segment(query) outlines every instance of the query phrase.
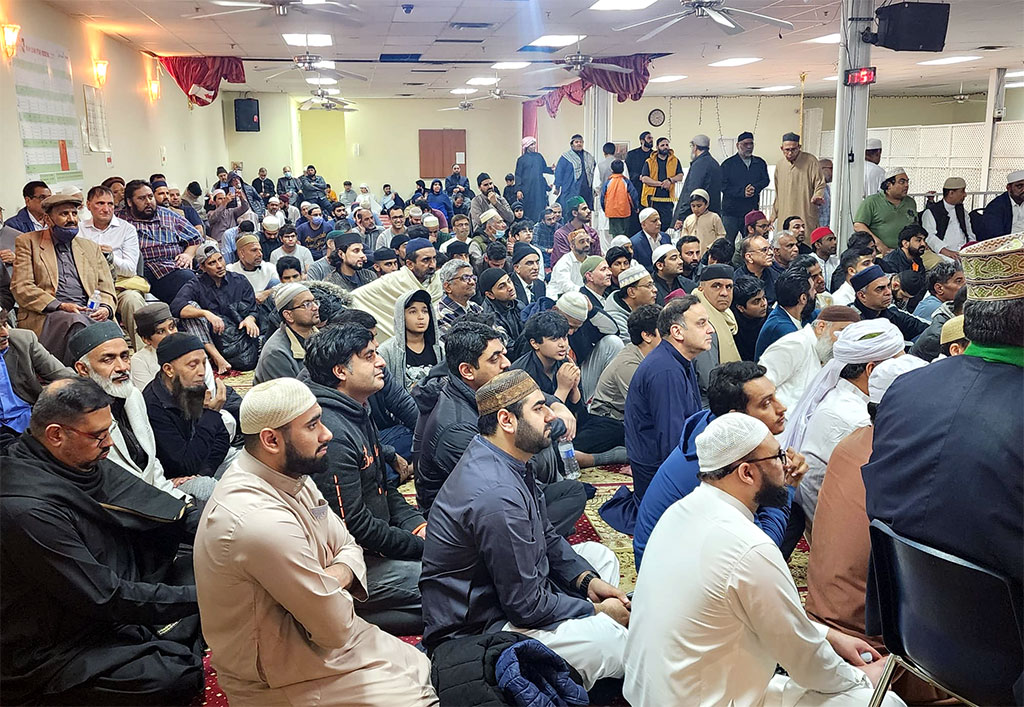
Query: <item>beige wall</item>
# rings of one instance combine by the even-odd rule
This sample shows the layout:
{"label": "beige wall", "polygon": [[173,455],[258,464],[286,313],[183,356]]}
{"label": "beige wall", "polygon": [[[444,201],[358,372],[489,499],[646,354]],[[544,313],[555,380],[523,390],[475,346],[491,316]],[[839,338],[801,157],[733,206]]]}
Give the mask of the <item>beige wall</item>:
{"label": "beige wall", "polygon": [[[297,174],[300,169],[301,149],[299,134],[297,104],[288,94],[276,93],[245,93],[223,92],[221,101],[223,118],[223,126],[228,162],[242,161],[244,168],[244,176],[249,183],[256,178],[259,167],[266,167],[270,178],[275,180],[282,175],[283,166],[290,166]],[[257,132],[235,132],[234,98],[256,98],[259,102],[261,131]]]}
{"label": "beige wall", "polygon": [[[107,165],[107,154],[83,153],[84,187],[91,186],[114,174],[126,179],[147,177],[154,172],[161,172],[182,185],[205,174],[212,175],[216,166],[227,159],[224,130],[219,103],[190,111],[184,95],[166,74],[161,77],[161,97],[154,103],[147,95],[148,78],[156,72],[156,62],[125,44],[83,24],[38,0],[0,0],[0,22],[20,24],[22,35],[61,44],[71,53],[75,103],[80,119],[84,116],[83,84],[94,82],[92,63],[95,58],[109,61],[107,83],[103,88],[112,148],[112,165]],[[3,168],[0,172],[0,201],[9,215],[22,206],[21,189],[26,179],[23,163],[11,62],[0,56],[0,153],[3,157]]]}
{"label": "beige wall", "polygon": [[351,178],[348,174],[348,160],[351,152],[346,139],[346,113],[334,111],[310,110],[298,112],[301,141],[301,157],[299,164],[293,165],[293,174],[298,175],[311,163],[316,166],[319,174],[338,192],[342,191],[342,182],[347,178],[358,184],[359,180]]}

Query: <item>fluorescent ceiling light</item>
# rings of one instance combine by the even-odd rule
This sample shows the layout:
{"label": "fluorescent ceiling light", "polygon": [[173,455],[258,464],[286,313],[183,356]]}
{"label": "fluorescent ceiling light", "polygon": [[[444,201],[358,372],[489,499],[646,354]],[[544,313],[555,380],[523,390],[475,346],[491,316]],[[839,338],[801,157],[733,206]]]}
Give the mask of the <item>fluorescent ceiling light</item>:
{"label": "fluorescent ceiling light", "polygon": [[312,47],[332,46],[333,42],[331,36],[327,34],[283,34],[281,35],[287,45],[303,47],[307,46]]}
{"label": "fluorescent ceiling light", "polygon": [[805,40],[801,43],[830,44],[837,44],[841,42],[841,37],[839,33],[835,33],[811,39]]}
{"label": "fluorescent ceiling light", "polygon": [[1024,87],[1024,81],[1020,81],[1018,82],[1014,82],[1006,83],[1004,88],[1020,88]]}
{"label": "fluorescent ceiling light", "polygon": [[762,60],[762,58],[757,58],[750,57],[746,58],[732,58],[723,60],[709,64],[712,67],[737,67],[757,62]]}
{"label": "fluorescent ceiling light", "polygon": [[506,62],[498,62],[492,65],[491,68],[497,70],[516,70],[525,68],[531,65],[531,62],[523,61],[510,61]]}
{"label": "fluorescent ceiling light", "polygon": [[1005,75],[1006,78],[1024,77],[1024,71],[1013,71],[1011,72],[1007,72]]}
{"label": "fluorescent ceiling light", "polygon": [[322,69],[335,69],[335,61],[331,60],[322,60],[324,61],[319,61],[312,64],[312,67]]}
{"label": "fluorescent ceiling light", "polygon": [[543,35],[529,44],[530,46],[547,47],[564,47],[586,38],[586,35]]}
{"label": "fluorescent ceiling light", "polygon": [[649,79],[649,83],[667,83],[685,79],[688,77],[685,75],[665,75],[654,78]]}
{"label": "fluorescent ceiling light", "polygon": [[315,5],[326,4],[327,0],[301,0],[301,5]]}
{"label": "fluorescent ceiling light", "polygon": [[330,95],[338,95],[341,93],[340,89],[334,88],[325,88],[321,89],[325,94]]}
{"label": "fluorescent ceiling light", "polygon": [[460,95],[469,95],[478,92],[478,89],[472,88],[457,88],[450,91],[451,94]]}
{"label": "fluorescent ceiling light", "polygon": [[328,86],[337,84],[337,80],[333,78],[319,77],[315,77],[311,78],[306,78],[305,81],[311,85],[324,86]]}
{"label": "fluorescent ceiling light", "polygon": [[598,0],[588,9],[603,11],[623,11],[640,10],[645,9],[654,3],[657,0]]}
{"label": "fluorescent ceiling light", "polygon": [[833,76],[826,77],[821,80],[825,81],[835,81],[839,80],[837,75],[833,75]]}
{"label": "fluorescent ceiling light", "polygon": [[495,84],[500,80],[496,77],[476,77],[469,79],[466,83],[467,85],[480,86],[489,86]]}
{"label": "fluorescent ceiling light", "polygon": [[916,63],[919,65],[924,65],[928,66],[933,65],[947,65],[968,62],[981,59],[981,56],[954,56],[950,57],[947,57],[919,62]]}
{"label": "fluorescent ceiling light", "polygon": [[776,85],[774,86],[770,86],[758,88],[757,90],[763,92],[779,92],[789,90],[796,87],[793,85]]}

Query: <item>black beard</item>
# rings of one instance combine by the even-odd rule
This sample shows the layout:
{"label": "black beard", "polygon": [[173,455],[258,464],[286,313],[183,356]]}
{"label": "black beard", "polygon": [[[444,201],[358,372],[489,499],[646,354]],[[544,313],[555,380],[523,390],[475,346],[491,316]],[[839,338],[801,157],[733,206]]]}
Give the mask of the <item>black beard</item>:
{"label": "black beard", "polygon": [[776,485],[763,476],[761,487],[755,494],[754,501],[759,507],[773,507],[780,508],[785,507],[789,499],[788,491],[785,485]]}
{"label": "black beard", "polygon": [[811,296],[806,304],[801,311],[801,321],[806,320],[814,310],[816,306],[816,298],[813,296]]}
{"label": "black beard", "polygon": [[524,452],[532,454],[536,454],[551,446],[552,440],[549,434],[550,428],[550,424],[545,426],[543,431],[539,432],[527,424],[520,422],[515,433],[514,442],[516,447]]}
{"label": "black beard", "polygon": [[186,387],[182,385],[180,378],[175,377],[171,383],[171,396],[181,411],[185,419],[190,422],[196,421],[203,415],[206,390],[206,386]]}
{"label": "black beard", "polygon": [[304,476],[316,476],[323,473],[327,470],[328,460],[326,454],[318,457],[305,457],[296,452],[290,444],[285,444],[285,467],[283,473],[291,477],[296,478]]}
{"label": "black beard", "polygon": [[658,152],[660,156],[667,156],[669,152],[668,148],[663,150],[659,148]]}
{"label": "black beard", "polygon": [[151,209],[147,207],[141,211],[136,210],[134,204],[129,203],[129,207],[131,212],[134,217],[144,219],[150,219],[156,214],[156,205]]}

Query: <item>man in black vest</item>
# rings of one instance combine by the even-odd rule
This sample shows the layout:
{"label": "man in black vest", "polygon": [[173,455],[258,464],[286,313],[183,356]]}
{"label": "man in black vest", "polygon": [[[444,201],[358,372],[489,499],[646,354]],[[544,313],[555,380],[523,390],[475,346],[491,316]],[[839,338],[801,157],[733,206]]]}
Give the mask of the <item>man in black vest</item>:
{"label": "man in black vest", "polygon": [[921,214],[921,224],[927,233],[926,244],[933,252],[950,258],[959,259],[959,251],[967,243],[976,240],[967,214],[963,205],[966,195],[966,181],[959,177],[950,177],[943,183],[943,200],[928,204]]}

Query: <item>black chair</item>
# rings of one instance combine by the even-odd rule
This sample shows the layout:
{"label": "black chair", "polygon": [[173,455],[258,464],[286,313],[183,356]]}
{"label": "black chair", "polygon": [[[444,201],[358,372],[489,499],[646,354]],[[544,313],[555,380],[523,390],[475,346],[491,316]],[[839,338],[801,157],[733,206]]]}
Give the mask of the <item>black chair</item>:
{"label": "black chair", "polygon": [[978,705],[1017,705],[1013,692],[1014,683],[1021,679],[1024,662],[1022,648],[1020,587],[1015,591],[1008,579],[972,563],[899,536],[883,522],[875,520],[870,524],[871,554],[884,644],[890,655],[869,707],[881,705],[896,667],[903,667],[923,680],[969,704]]}

